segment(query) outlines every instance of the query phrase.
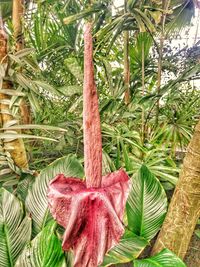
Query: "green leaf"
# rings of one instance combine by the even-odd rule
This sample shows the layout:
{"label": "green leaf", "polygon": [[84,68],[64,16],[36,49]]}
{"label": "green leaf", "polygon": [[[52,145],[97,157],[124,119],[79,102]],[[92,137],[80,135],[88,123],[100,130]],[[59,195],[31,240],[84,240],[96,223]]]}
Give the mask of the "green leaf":
{"label": "green leaf", "polygon": [[66,129],[54,126],[49,125],[29,124],[25,124],[27,125],[23,124],[25,125],[21,125],[7,126],[7,125],[4,127],[0,129],[0,131],[3,130],[3,131],[6,130],[12,130],[10,129],[14,130],[29,129],[35,129],[51,131],[60,131],[67,132],[68,130]]}
{"label": "green leaf", "polygon": [[65,23],[63,24],[70,24],[76,21],[89,16],[100,11],[103,11],[101,10],[106,8],[105,7],[103,4],[99,3],[95,3],[94,5],[74,15],[72,15],[68,17],[64,18],[63,22]]}
{"label": "green leaf", "polygon": [[24,212],[21,203],[13,194],[2,188],[0,191],[0,267],[13,267],[15,262],[27,243],[30,239],[31,235],[31,219],[27,216],[24,217]]}
{"label": "green leaf", "polygon": [[200,240],[200,229],[196,229],[198,230],[195,230],[195,234]]}
{"label": "green leaf", "polygon": [[35,52],[35,49],[31,48],[25,48],[21,50],[16,52],[15,55],[16,56],[20,58],[30,55],[32,52]]}
{"label": "green leaf", "polygon": [[67,266],[63,263],[65,262],[65,258],[64,253],[62,249],[60,240],[59,240],[55,234],[55,228],[56,224],[53,222],[51,222],[34,238],[30,244],[26,246],[25,250],[23,252],[20,256],[15,266],[16,267],[59,267],[63,266],[61,267]]}
{"label": "green leaf", "polygon": [[78,94],[76,95],[81,95],[83,91],[83,90],[82,86],[76,85],[70,85],[68,86],[59,87],[58,90],[58,91],[65,96],[69,97]]}
{"label": "green leaf", "polygon": [[75,157],[76,156],[69,155],[64,157],[63,157],[56,160],[44,169],[36,179],[31,189],[29,190],[25,204],[26,204],[27,209],[30,213],[33,221],[33,233],[34,235],[40,232],[46,224],[51,218],[51,216],[48,208],[47,193],[47,188],[50,181],[58,174],[62,173],[69,177],[79,177],[79,178],[84,176],[83,167]]}
{"label": "green leaf", "polygon": [[77,80],[78,81],[82,83],[83,83],[83,71],[78,62],[75,58],[69,58],[65,59],[64,63],[67,67],[69,71]]}
{"label": "green leaf", "polygon": [[173,253],[169,250],[167,249],[163,249],[161,252],[154,256],[146,259],[139,260],[135,260],[134,263],[134,267],[174,267],[186,267],[186,266],[180,258],[179,258]]}
{"label": "green leaf", "polygon": [[0,4],[0,11],[1,15],[4,20],[11,16],[12,14],[12,2],[14,1],[8,0],[3,0],[5,1],[1,1]]}
{"label": "green leaf", "polygon": [[157,178],[151,173],[147,167],[143,165],[140,169],[137,175],[133,177],[131,192],[129,194],[127,205],[127,209],[128,225],[131,231],[133,231],[136,235],[141,236],[148,240],[152,239],[156,234],[159,230],[164,220],[167,209],[167,198],[165,192]]}
{"label": "green leaf", "polygon": [[57,90],[58,89],[43,81],[35,80],[31,82],[36,85],[39,89],[39,90],[41,89],[46,90],[44,91],[51,93],[49,94],[60,96],[60,92]]}
{"label": "green leaf", "polygon": [[145,248],[148,243],[144,238],[140,237],[137,236],[130,231],[126,230],[125,234],[123,236],[118,244],[113,248],[105,255],[103,264],[100,266],[108,266],[113,264],[124,263],[129,262],[138,257],[144,248]]}
{"label": "green leaf", "polygon": [[34,182],[35,180],[35,176],[31,175],[33,174],[26,173],[22,173],[19,181],[18,182],[17,186],[16,193],[19,199],[23,201],[24,203],[26,198],[26,196],[27,198],[28,190]]}
{"label": "green leaf", "polygon": [[[24,134],[20,134],[12,132],[13,133],[9,132],[4,132],[6,133],[0,133],[0,139],[7,139],[7,143],[8,142],[12,140],[14,140],[18,138],[25,138],[38,139],[47,140],[57,142],[59,142],[55,139],[41,136],[32,135]],[[11,140],[8,140],[9,139]]]}

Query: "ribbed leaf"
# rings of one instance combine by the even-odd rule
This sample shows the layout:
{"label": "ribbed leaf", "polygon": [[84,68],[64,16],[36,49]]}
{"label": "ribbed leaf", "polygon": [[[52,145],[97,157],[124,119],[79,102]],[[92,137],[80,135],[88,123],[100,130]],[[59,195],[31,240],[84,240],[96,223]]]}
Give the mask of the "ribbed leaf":
{"label": "ribbed leaf", "polygon": [[142,251],[146,246],[148,243],[144,238],[140,237],[137,236],[130,231],[126,230],[125,234],[123,236],[118,244],[105,255],[103,264],[100,266],[109,266],[113,264],[124,263],[129,262],[138,257]]}
{"label": "ribbed leaf", "polygon": [[136,235],[141,236],[148,240],[152,239],[156,234],[160,228],[164,219],[167,209],[167,198],[165,192],[160,183],[153,174],[149,171],[147,167],[143,165],[139,171],[137,176],[133,178],[132,188],[128,198],[127,207],[128,226]]}
{"label": "ribbed leaf", "polygon": [[31,215],[33,222],[33,234],[39,233],[49,220],[51,216],[49,212],[47,198],[47,188],[50,181],[58,174],[62,173],[69,177],[83,177],[84,173],[83,172],[83,168],[77,159],[74,156],[70,155],[56,160],[43,170],[42,170],[40,174],[36,179],[31,189],[29,190],[26,201],[26,206]]}
{"label": "ribbed leaf", "polygon": [[31,220],[28,216],[24,217],[23,207],[22,207],[21,203],[13,194],[2,188],[0,191],[0,267],[13,267],[15,262],[27,243],[30,239],[31,235]]}
{"label": "ribbed leaf", "polygon": [[169,250],[167,249],[165,249],[161,251],[161,252],[154,256],[146,259],[139,260],[135,260],[134,263],[134,267],[174,267],[186,267],[186,266],[180,258],[179,258],[173,253]]}
{"label": "ribbed leaf", "polygon": [[11,131],[8,131],[4,133],[0,133],[0,139],[4,139],[8,142],[12,140],[14,140],[18,138],[22,138],[37,139],[47,140],[51,141],[58,142],[56,139],[40,136],[35,135],[23,134],[19,134],[15,132]]}
{"label": "ribbed leaf", "polygon": [[31,124],[17,125],[12,126],[6,125],[6,127],[4,123],[4,127],[0,129],[0,131],[9,130],[14,130],[31,129],[35,129],[51,131],[60,131],[67,132],[68,130],[66,129],[54,126],[48,125]]}
{"label": "ribbed leaf", "polygon": [[15,266],[16,267],[59,267],[63,266],[62,267],[66,266],[64,253],[62,250],[61,243],[60,241],[54,233],[56,224],[52,222],[42,230],[32,241],[29,245],[28,244],[19,258]]}

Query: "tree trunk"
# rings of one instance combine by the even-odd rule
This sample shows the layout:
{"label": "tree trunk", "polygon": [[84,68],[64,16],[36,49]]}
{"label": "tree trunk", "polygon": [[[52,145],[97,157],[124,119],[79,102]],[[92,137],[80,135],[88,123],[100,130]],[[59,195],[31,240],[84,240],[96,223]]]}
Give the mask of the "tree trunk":
{"label": "tree trunk", "polygon": [[[9,152],[14,162],[19,168],[23,168],[24,169],[28,168],[28,163],[25,149],[24,144],[22,139],[7,140],[9,139],[5,140],[4,141],[4,149]],[[16,122],[15,118],[13,116],[9,106],[10,102],[10,95],[5,93],[0,93],[0,112],[2,127],[6,127],[15,124]],[[2,20],[1,19],[0,28],[0,63],[6,66],[8,62],[7,53],[7,37],[4,28]],[[9,81],[5,80],[4,80],[2,84],[2,89],[12,89],[12,85]]]}
{"label": "tree trunk", "polygon": [[[15,42],[16,47],[16,51],[20,51],[20,50],[24,49],[24,39],[22,25],[22,20],[24,12],[24,0],[13,0],[13,8],[12,21],[13,25]],[[31,124],[32,122],[31,115],[31,111],[30,106],[27,102],[26,104],[26,100],[23,98],[20,104],[21,120],[23,125],[24,124]]]}
{"label": "tree trunk", "polygon": [[200,215],[200,120],[196,127],[194,134],[190,143],[188,147],[188,150],[183,163],[183,166],[178,183],[177,182],[176,188],[170,203],[168,212],[161,230],[156,242],[153,248],[152,254],[155,254],[162,250],[165,246],[166,247],[171,250],[181,258],[183,259],[187,251],[190,241],[192,235],[198,219]]}

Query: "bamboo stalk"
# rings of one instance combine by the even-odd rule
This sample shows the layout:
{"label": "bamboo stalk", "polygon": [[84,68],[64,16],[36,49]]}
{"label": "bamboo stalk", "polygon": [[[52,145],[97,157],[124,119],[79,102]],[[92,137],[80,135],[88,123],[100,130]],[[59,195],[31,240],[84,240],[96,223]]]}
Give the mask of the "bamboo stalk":
{"label": "bamboo stalk", "polygon": [[[24,144],[22,139],[13,139],[15,140],[10,140],[4,141],[4,149],[9,152],[15,164],[19,167],[23,169],[27,169],[28,167],[28,162],[25,149]],[[6,127],[6,125],[10,124],[14,124],[16,121],[11,112],[9,105],[10,96],[5,93],[0,93],[0,112],[2,127]],[[8,63],[7,51],[7,36],[4,29],[3,21],[1,19],[0,26],[0,63],[4,65],[5,67]],[[9,81],[5,80],[4,79],[2,86],[3,89],[12,89],[12,85]]]}
{"label": "bamboo stalk", "polygon": [[[24,0],[13,0],[13,5],[12,20],[14,32],[14,37],[15,41],[16,51],[20,51],[20,50],[24,49],[24,43],[25,45],[23,33],[22,21],[24,13]],[[26,100],[23,98],[21,101],[20,105],[20,109],[21,117],[22,124],[31,124],[32,122],[30,105],[27,102],[26,104]]]}

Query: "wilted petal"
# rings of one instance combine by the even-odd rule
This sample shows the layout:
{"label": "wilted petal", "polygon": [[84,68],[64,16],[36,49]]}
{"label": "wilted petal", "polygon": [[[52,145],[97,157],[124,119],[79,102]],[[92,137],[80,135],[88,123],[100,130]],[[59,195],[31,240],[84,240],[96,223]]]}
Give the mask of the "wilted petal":
{"label": "wilted petal", "polygon": [[74,252],[74,267],[95,267],[102,263],[105,253],[112,247],[117,244],[124,231],[124,228],[122,222],[125,205],[128,196],[129,188],[129,182],[127,174],[122,170],[106,175],[102,179],[102,188],[86,188],[85,182],[75,178],[66,178],[62,175],[59,175],[50,183],[48,196],[50,209],[53,216],[66,230],[63,239],[63,249],[66,250],[72,248]]}

